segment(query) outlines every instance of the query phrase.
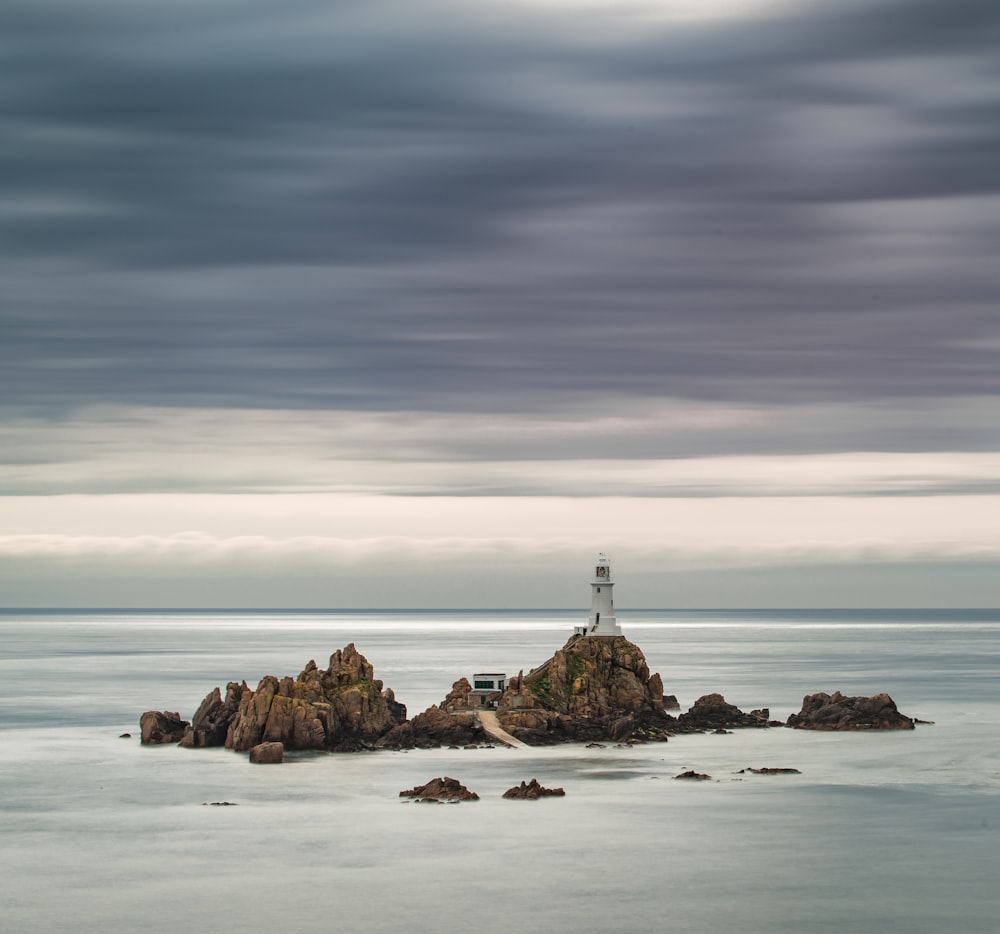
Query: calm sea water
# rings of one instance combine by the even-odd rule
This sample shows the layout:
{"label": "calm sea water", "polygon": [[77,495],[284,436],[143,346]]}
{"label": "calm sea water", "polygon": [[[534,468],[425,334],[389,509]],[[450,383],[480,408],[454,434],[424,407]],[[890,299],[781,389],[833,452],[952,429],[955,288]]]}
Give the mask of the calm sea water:
{"label": "calm sea water", "polygon": [[[280,767],[250,766],[243,754],[138,745],[138,718],[143,709],[172,709],[189,718],[207,691],[228,681],[291,674],[353,641],[412,714],[441,699],[456,678],[481,670],[515,672],[535,666],[562,645],[582,613],[384,612],[347,613],[1,612],[0,619],[0,916],[4,932],[162,932],[264,930],[391,932],[503,929],[545,932],[991,932],[1000,931],[1000,748],[1000,611],[620,612],[619,621],[685,709],[701,694],[717,690],[745,710],[765,706],[780,720],[798,709],[805,692],[890,693],[904,713],[936,722],[903,734],[813,734],[781,729],[678,737],[665,744],[634,747],[452,750],[292,756]],[[397,799],[398,791],[439,775],[456,777],[482,796],[480,803],[424,807]],[[524,803],[500,799],[504,789],[530,777],[567,789],[566,798]],[[746,766],[789,766],[803,774],[769,777],[734,774]],[[676,782],[672,776],[690,767],[713,775],[711,783]],[[239,807],[202,806],[225,799]]]}

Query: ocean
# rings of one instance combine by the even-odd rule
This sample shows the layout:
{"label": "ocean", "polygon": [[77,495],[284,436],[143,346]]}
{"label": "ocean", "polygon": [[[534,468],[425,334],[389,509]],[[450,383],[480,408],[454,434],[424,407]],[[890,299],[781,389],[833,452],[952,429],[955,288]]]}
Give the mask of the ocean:
{"label": "ocean", "polygon": [[[300,612],[0,611],[0,923],[5,934],[279,930],[381,932],[507,930],[529,932],[795,932],[967,932],[1000,932],[1000,611],[620,611],[619,623],[685,710],[703,693],[718,692],[745,711],[767,706],[776,720],[797,712],[806,693],[891,694],[902,713],[935,722],[907,732],[836,734],[773,729],[674,737],[666,744],[549,747],[289,755],[282,766],[251,766],[243,753],[139,745],[139,716],[145,709],[178,710],[187,720],[213,686],[298,673],[311,658],[325,668],[329,654],[353,641],[413,715],[443,698],[454,680],[481,671],[514,673],[534,667],[562,646],[586,611]],[[479,802],[426,806],[398,798],[399,791],[447,774],[481,795]],[[533,802],[502,800],[503,790],[533,776],[567,795]],[[738,774],[745,767],[797,767],[799,775]],[[673,781],[687,768],[712,775],[711,782]]]}

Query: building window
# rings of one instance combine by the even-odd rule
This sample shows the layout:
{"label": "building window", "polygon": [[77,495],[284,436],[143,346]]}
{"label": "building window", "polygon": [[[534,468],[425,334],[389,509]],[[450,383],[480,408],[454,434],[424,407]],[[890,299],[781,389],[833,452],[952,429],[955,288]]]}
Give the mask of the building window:
{"label": "building window", "polygon": [[599,593],[601,592],[601,589],[599,585],[596,589],[596,592]]}
{"label": "building window", "polygon": [[492,680],[488,681],[482,680],[478,680],[474,682],[474,688],[478,690],[495,690],[495,684]]}

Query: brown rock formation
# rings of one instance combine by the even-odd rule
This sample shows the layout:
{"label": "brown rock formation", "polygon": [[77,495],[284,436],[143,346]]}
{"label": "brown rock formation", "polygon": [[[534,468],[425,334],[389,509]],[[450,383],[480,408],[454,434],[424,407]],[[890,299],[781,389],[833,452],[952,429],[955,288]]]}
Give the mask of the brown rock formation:
{"label": "brown rock formation", "polygon": [[473,689],[467,678],[464,677],[453,683],[452,689],[442,702],[439,709],[446,711],[463,710],[470,708],[469,699],[469,695]]}
{"label": "brown rock formation", "polygon": [[478,794],[472,792],[455,779],[447,777],[442,778],[438,777],[425,784],[400,792],[398,796],[413,798],[419,801],[435,801],[439,802],[454,801],[479,800]]}
{"label": "brown rock formation", "polygon": [[685,780],[693,780],[702,781],[711,779],[710,775],[703,773],[698,773],[693,770],[689,770],[674,776],[674,779]]}
{"label": "brown rock formation", "polygon": [[868,697],[859,696],[847,697],[838,692],[831,695],[821,692],[803,697],[803,704],[800,713],[789,716],[786,725],[793,728],[827,731],[865,730],[874,729],[914,729],[914,720],[899,713],[891,697],[884,693]]}
{"label": "brown rock formation", "polygon": [[747,714],[735,706],[727,703],[722,694],[714,693],[700,697],[686,714],[681,714],[678,719],[681,729],[705,731],[710,730],[726,730],[734,728],[760,728],[769,726],[767,710],[757,710]]}
{"label": "brown rock formation", "polygon": [[519,739],[532,744],[577,739],[590,741],[604,739],[619,741],[629,738],[664,739],[675,721],[663,712],[663,685],[659,675],[651,675],[641,649],[623,637],[603,638],[575,636],[550,659],[526,675],[522,672],[512,680],[498,703],[498,718],[503,728]]}
{"label": "brown rock formation", "polygon": [[464,746],[488,742],[489,738],[473,712],[459,710],[453,713],[434,705],[414,718],[395,727],[378,744],[384,748],[429,748],[442,745],[451,746]]}
{"label": "brown rock formation", "polygon": [[242,692],[246,687],[245,683],[230,682],[227,687],[226,698],[222,699],[220,689],[216,688],[206,696],[193,717],[192,723],[185,732],[180,742],[181,747],[195,748],[224,745],[229,726],[238,711]]}
{"label": "brown rock formation", "polygon": [[182,720],[179,713],[167,711],[146,711],[140,717],[141,743],[146,745],[175,743],[180,741],[189,725],[187,721]]}
{"label": "brown rock formation", "polygon": [[[374,677],[373,667],[351,644],[332,655],[327,669],[321,671],[312,660],[296,679],[264,676],[255,692],[243,684],[238,688],[238,705],[228,724],[225,745],[239,751],[246,751],[263,742],[280,742],[288,749],[320,749],[351,750],[373,745],[395,726],[405,720],[405,707],[395,701],[393,693]],[[211,694],[202,705],[218,710]],[[225,704],[237,693],[232,683]]]}
{"label": "brown rock formation", "polygon": [[280,742],[265,742],[252,747],[249,751],[249,762],[257,764],[279,764],[283,762],[284,744]]}
{"label": "brown rock formation", "polygon": [[564,796],[565,792],[563,788],[556,788],[552,789],[546,788],[540,785],[536,778],[532,778],[529,784],[522,781],[519,786],[515,786],[509,789],[503,794],[502,798],[533,800],[543,797],[550,796]]}

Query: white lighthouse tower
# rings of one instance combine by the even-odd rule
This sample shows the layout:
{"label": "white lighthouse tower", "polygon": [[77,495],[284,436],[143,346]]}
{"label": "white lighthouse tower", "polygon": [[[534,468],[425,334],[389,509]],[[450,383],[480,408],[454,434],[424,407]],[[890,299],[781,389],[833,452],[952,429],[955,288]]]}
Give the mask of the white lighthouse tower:
{"label": "white lighthouse tower", "polygon": [[606,555],[600,553],[591,584],[592,594],[591,609],[587,624],[583,632],[585,636],[610,637],[622,636],[622,631],[616,620],[613,602],[613,585],[610,563]]}

